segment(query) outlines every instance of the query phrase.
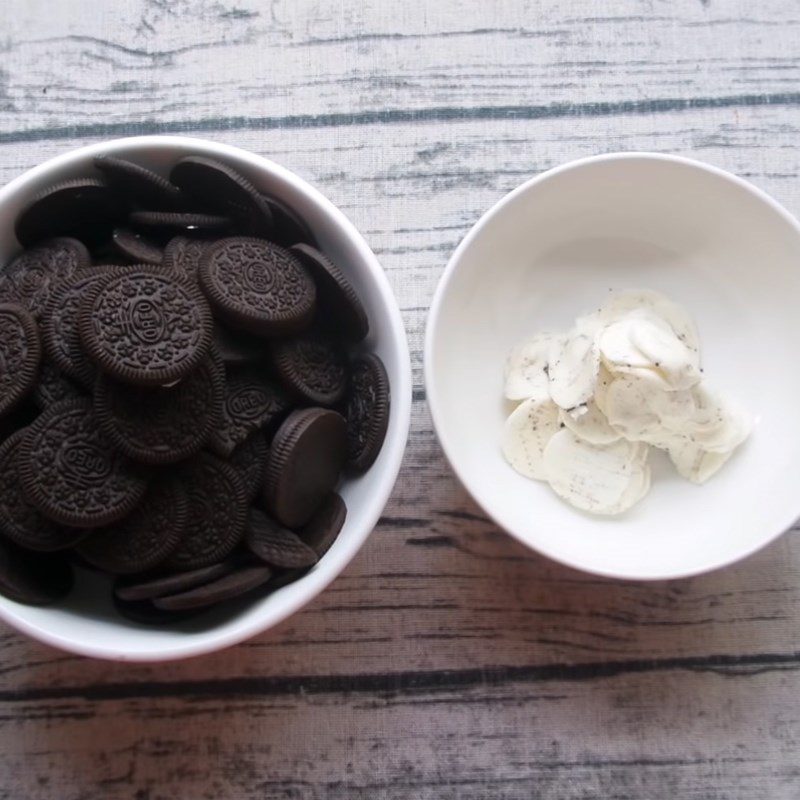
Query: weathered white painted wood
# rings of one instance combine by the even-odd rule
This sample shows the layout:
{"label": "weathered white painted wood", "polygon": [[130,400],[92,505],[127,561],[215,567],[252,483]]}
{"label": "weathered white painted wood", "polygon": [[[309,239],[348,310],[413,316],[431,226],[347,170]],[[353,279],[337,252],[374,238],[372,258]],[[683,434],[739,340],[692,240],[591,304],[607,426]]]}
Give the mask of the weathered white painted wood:
{"label": "weathered white painted wood", "polygon": [[39,797],[167,800],[174,797],[258,799],[311,798],[318,800],[563,800],[567,798],[701,798],[705,800],[791,800],[797,796],[796,733],[798,718],[795,690],[797,673],[772,669],[756,674],[674,670],[583,682],[561,681],[519,681],[465,688],[445,684],[435,689],[340,695],[294,692],[171,698],[140,698],[100,702],[79,698],[2,705],[3,761],[7,777],[0,798]]}
{"label": "weathered white painted wood", "polygon": [[644,586],[594,579],[531,555],[485,521],[450,475],[431,431],[420,374],[425,311],[447,257],[484,209],[531,174],[572,158],[615,149],[657,150],[699,157],[748,177],[800,215],[799,6],[787,0],[751,4],[740,0],[615,0],[608,2],[399,3],[307,0],[64,2],[9,0],[0,7],[0,184],[53,154],[110,135],[179,130],[225,141],[270,156],[312,181],[351,217],[379,255],[402,307],[411,342],[416,381],[412,434],[401,478],[380,527],[348,570],[309,608],[266,636],[212,657],[156,667],[98,664],[48,650],[6,630],[0,634],[0,798],[215,797],[406,798],[577,798],[793,800],[800,794],[798,668],[800,661],[800,537],[793,533],[740,566],[691,580]]}
{"label": "weathered white painted wood", "polygon": [[706,103],[743,95],[768,103],[771,95],[796,94],[800,68],[797,44],[800,10],[792,0],[766,0],[755,5],[745,0],[621,0],[598,4],[588,0],[473,3],[386,3],[381,0],[332,4],[323,0],[240,0],[233,2],[90,1],[5,0],[3,11],[2,131],[146,121],[182,125],[187,121],[209,119],[224,130],[228,117],[241,116],[259,120],[297,117],[315,125],[328,114],[343,116],[436,108],[452,113],[494,107],[576,106],[576,113],[591,113],[598,103],[641,103],[680,98]]}

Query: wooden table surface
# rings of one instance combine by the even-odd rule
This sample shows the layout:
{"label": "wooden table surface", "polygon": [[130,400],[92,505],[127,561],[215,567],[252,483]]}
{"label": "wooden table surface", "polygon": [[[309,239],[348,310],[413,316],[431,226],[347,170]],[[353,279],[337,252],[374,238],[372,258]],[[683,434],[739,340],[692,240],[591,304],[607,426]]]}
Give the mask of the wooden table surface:
{"label": "wooden table surface", "polygon": [[650,584],[615,582],[573,572],[528,552],[488,522],[451,476],[432,431],[421,374],[422,336],[427,308],[446,259],[483,210],[530,175],[573,158],[611,150],[647,150],[689,155],[743,175],[800,215],[800,8],[795,0],[577,0],[393,2],[386,0],[5,0],[0,8],[0,181],[4,182],[48,157],[100,139],[140,133],[185,132],[230,143],[273,158],[315,184],[353,219],[379,256],[399,301],[410,339],[415,381],[412,430],[401,477],[378,528],[349,568],[321,597],[276,630],[228,651],[187,662],[148,667],[94,662],[47,649],[5,628],[0,633],[0,798],[208,798],[455,799],[796,800],[800,795],[800,540],[794,532],[736,567],[689,580]]}

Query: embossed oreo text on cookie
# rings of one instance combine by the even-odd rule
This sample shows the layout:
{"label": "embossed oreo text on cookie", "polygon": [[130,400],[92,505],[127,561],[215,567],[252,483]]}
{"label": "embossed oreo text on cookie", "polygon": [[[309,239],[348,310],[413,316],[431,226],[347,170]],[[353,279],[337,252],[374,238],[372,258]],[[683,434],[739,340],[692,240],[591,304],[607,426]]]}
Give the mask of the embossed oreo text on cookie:
{"label": "embossed oreo text on cookie", "polygon": [[257,429],[277,424],[280,417],[289,407],[289,398],[280,387],[264,377],[263,371],[255,368],[244,368],[236,371],[232,371],[227,382],[223,406],[222,424],[213,433],[210,440],[212,449],[220,455],[226,458]]}
{"label": "embossed oreo text on cookie", "polygon": [[107,452],[101,449],[97,442],[93,440],[89,432],[75,434],[69,446],[61,448],[55,452],[55,466],[63,473],[65,483],[78,487],[87,486],[100,486],[105,482],[112,470],[112,464]]}
{"label": "embossed oreo text on cookie", "polygon": [[203,298],[195,288],[173,276],[146,271],[135,271],[100,282],[89,291],[82,302],[79,314],[79,333],[87,352],[102,370],[121,381],[141,385],[160,385],[179,379],[190,373],[206,355],[210,346],[212,327],[210,312]]}
{"label": "embossed oreo text on cookie", "polygon": [[31,425],[22,441],[19,464],[22,489],[29,502],[54,521],[78,527],[99,527],[121,519],[135,507],[146,490],[146,481],[127,459],[115,450],[100,429],[90,399],[65,401],[52,406]]}
{"label": "embossed oreo text on cookie", "polygon": [[302,330],[310,323],[316,302],[315,285],[298,258],[287,250],[266,240],[247,237],[225,238],[208,247],[202,256],[199,273],[200,285],[218,316],[232,326],[264,335],[282,335]]}

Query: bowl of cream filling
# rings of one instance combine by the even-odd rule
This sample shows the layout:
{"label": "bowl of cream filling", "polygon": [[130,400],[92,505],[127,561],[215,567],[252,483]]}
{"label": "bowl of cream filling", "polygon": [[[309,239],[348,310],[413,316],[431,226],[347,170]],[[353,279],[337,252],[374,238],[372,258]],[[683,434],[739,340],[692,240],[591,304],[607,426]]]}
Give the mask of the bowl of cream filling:
{"label": "bowl of cream filling", "polygon": [[433,423],[447,461],[477,506],[474,510],[535,551],[574,568],[618,578],[654,580],[694,575],[732,564],[777,539],[800,515],[800,370],[795,367],[800,346],[800,227],[790,213],[759,188],[714,166],[676,156],[624,152],[584,159],[541,173],[502,198],[477,221],[453,254],[436,289],[428,319],[425,342],[425,384]]}

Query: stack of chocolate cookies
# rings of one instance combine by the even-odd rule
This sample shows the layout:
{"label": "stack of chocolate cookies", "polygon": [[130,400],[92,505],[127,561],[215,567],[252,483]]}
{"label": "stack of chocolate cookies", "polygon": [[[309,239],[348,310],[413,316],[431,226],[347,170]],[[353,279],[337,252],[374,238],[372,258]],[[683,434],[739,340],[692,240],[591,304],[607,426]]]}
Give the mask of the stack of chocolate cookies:
{"label": "stack of chocolate cookies", "polygon": [[140,622],[168,622],[242,595],[271,590],[299,577],[324,555],[345,523],[346,507],[337,490],[344,474],[369,470],[381,449],[389,417],[389,384],[382,361],[365,346],[370,326],[363,305],[344,273],[323,253],[301,215],[275,197],[262,193],[228,165],[194,155],[179,160],[166,178],[138,164],[109,156],[95,159],[96,175],[46,188],[19,214],[15,230],[24,249],[0,273],[0,592],[21,603],[54,603],[71,591],[76,564],[112,575],[115,602],[121,613]]}

